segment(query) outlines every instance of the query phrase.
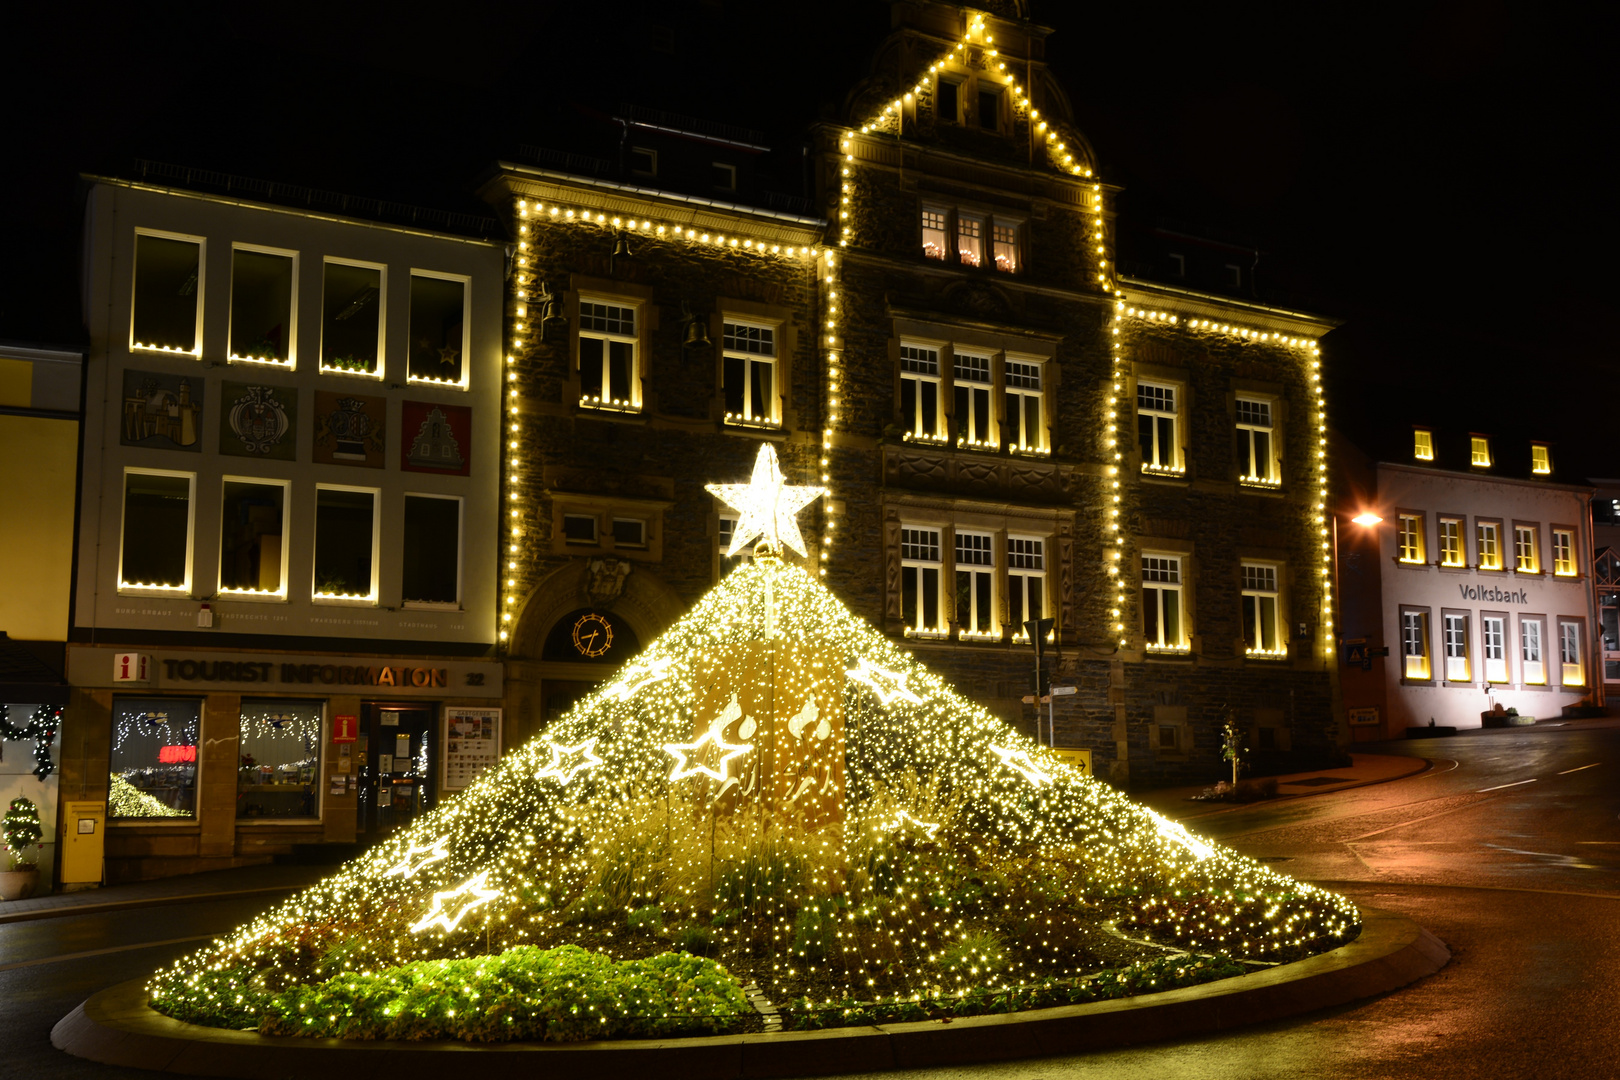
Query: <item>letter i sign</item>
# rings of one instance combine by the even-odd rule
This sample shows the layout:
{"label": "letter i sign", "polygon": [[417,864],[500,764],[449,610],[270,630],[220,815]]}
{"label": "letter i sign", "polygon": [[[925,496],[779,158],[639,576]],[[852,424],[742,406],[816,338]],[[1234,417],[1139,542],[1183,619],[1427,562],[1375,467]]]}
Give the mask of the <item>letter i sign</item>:
{"label": "letter i sign", "polygon": [[357,719],[356,715],[347,715],[339,714],[333,716],[333,731],[332,742],[337,743],[351,743],[356,742]]}

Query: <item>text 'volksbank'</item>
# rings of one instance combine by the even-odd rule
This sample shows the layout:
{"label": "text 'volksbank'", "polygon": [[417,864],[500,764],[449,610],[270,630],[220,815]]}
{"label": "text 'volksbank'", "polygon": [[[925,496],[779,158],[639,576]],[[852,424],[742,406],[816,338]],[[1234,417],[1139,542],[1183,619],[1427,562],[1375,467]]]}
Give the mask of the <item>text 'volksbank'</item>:
{"label": "text 'volksbank'", "polygon": [[1463,599],[1479,602],[1528,604],[1527,592],[1523,590],[1505,590],[1498,587],[1487,587],[1459,584],[1459,589]]}

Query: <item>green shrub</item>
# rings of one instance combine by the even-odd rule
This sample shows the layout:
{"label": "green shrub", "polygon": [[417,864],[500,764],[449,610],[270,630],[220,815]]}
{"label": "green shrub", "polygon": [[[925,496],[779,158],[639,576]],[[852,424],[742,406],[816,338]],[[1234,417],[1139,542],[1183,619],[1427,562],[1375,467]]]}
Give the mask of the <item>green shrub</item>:
{"label": "green shrub", "polygon": [[205,1026],[236,1029],[257,1027],[272,996],[263,988],[263,976],[246,967],[204,968],[187,984],[185,993],[170,1000],[159,990],[152,989],[151,1006],[157,1011],[181,1021]]}
{"label": "green shrub", "polygon": [[955,975],[958,981],[976,981],[1004,968],[1007,962],[1007,951],[1002,937],[991,930],[976,929],[964,931],[961,936],[942,949],[935,962],[942,971]]}
{"label": "green shrub", "polygon": [[649,905],[630,912],[626,919],[628,930],[653,935],[661,935],[664,930],[662,909],[655,905]]}
{"label": "green shrub", "polygon": [[589,889],[565,909],[562,920],[570,925],[589,921],[610,918],[623,909],[602,889]]}
{"label": "green shrub", "polygon": [[699,956],[706,955],[713,947],[714,941],[712,931],[708,928],[693,925],[682,928],[673,935],[672,944],[677,951]]}

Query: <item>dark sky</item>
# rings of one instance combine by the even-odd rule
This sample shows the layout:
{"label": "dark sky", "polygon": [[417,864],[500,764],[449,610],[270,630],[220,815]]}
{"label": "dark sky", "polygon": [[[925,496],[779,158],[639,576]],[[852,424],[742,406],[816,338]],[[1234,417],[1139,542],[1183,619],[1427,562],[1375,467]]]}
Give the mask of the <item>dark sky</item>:
{"label": "dark sky", "polygon": [[[1034,19],[1055,28],[1048,52],[1128,216],[1252,238],[1285,280],[1290,300],[1347,321],[1328,341],[1335,417],[1353,431],[1382,416],[1552,439],[1590,474],[1613,475],[1600,403],[1616,376],[1612,255],[1617,238],[1607,169],[1614,92],[1598,49],[1608,33],[1582,9],[1481,0],[1375,5],[1095,4],[1034,0]],[[152,19],[149,4],[25,19],[0,84],[8,110],[0,183],[0,339],[62,339],[76,334],[77,172],[127,168],[136,155],[465,210],[475,174],[518,142],[556,145],[570,100],[636,101],[790,134],[840,98],[888,27],[883,0],[601,0],[587,5],[539,2],[522,5],[459,3],[425,10],[369,5],[255,5],[214,21]],[[675,53],[650,57],[643,45],[658,24],[674,29]]]}

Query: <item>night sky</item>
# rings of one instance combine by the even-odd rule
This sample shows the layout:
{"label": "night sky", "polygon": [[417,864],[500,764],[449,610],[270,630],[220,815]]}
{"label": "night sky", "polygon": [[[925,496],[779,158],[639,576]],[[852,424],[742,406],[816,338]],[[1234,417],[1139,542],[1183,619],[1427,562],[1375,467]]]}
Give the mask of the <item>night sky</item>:
{"label": "night sky", "polygon": [[[1055,28],[1047,54],[1132,222],[1245,238],[1263,250],[1262,297],[1345,320],[1326,341],[1334,422],[1355,435],[1381,421],[1434,423],[1554,442],[1560,474],[1618,475],[1602,400],[1620,372],[1613,349],[1615,218],[1607,171],[1614,91],[1598,49],[1608,34],[1582,9],[1476,0],[1403,5],[1111,5],[1034,0],[1034,20]],[[587,5],[458,3],[415,14],[405,7],[280,4],[213,22],[152,19],[150,5],[125,5],[104,13],[22,17],[0,76],[7,111],[0,183],[0,340],[78,341],[79,171],[128,171],[138,156],[452,209],[479,210],[469,189],[494,160],[522,143],[564,147],[581,104],[607,110],[624,100],[759,128],[784,141],[836,108],[889,25],[883,1],[598,0]],[[655,24],[674,29],[673,54],[645,49]]]}

